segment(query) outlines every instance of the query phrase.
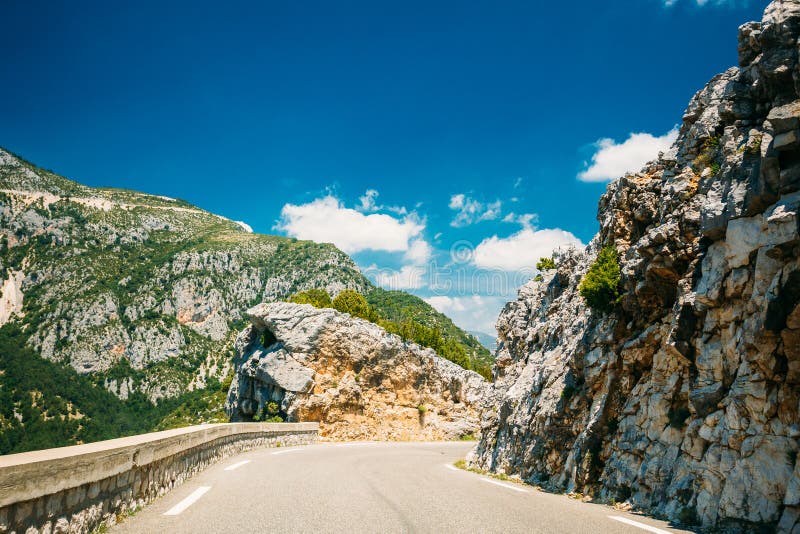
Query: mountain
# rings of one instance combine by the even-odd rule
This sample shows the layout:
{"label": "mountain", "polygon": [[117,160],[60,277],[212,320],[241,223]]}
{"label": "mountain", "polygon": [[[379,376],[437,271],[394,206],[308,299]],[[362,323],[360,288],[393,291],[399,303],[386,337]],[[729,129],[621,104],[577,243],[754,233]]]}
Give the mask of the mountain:
{"label": "mountain", "polygon": [[[319,287],[333,294],[351,288],[373,299],[386,312],[415,318],[465,348],[472,361],[491,361],[489,353],[471,337],[416,296],[376,289],[360,272],[351,259],[332,245],[251,233],[244,226],[176,199],[113,188],[91,188],[67,179],[0,149],[0,325],[5,346],[18,348],[2,357],[14,359],[14,373],[0,374],[0,386],[4,392],[0,428],[17,429],[19,438],[0,452],[32,447],[34,429],[45,423],[73,428],[50,433],[66,436],[54,444],[64,444],[173,424],[184,424],[223,419],[224,383],[229,376],[235,335],[246,324],[241,312],[258,303],[284,299],[298,291]],[[111,404],[122,413],[132,407],[144,420],[134,429],[124,425],[87,434],[88,423]],[[25,376],[28,369],[68,376],[78,384],[69,391],[35,386],[37,381]],[[114,394],[112,401],[102,392],[92,392],[90,402],[78,395],[89,385]]]}
{"label": "mountain", "polygon": [[479,446],[470,459],[473,466],[522,478],[554,490],[576,492],[650,512],[680,523],[750,532],[763,531],[797,532],[800,528],[800,140],[800,70],[797,45],[800,34],[800,1],[773,1],[766,9],[762,22],[747,23],[739,29],[739,65],[716,76],[689,102],[675,146],[640,171],[610,183],[598,206],[599,232],[585,250],[557,255],[556,267],[524,286],[499,316],[496,391],[502,397],[495,416],[485,422]]}

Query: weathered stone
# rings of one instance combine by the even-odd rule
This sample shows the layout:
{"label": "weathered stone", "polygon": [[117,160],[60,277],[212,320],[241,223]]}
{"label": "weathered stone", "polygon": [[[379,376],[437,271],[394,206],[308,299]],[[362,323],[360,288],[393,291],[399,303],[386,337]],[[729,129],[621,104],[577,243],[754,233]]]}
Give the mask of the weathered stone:
{"label": "weathered stone", "polygon": [[[227,400],[226,409],[234,421],[270,416],[266,409],[271,402],[279,405],[281,415],[291,421],[313,420],[321,422],[321,435],[333,439],[449,439],[478,432],[481,414],[491,400],[490,385],[480,376],[440,357],[433,351],[405,341],[374,324],[330,309],[287,303],[273,303],[256,306],[247,312],[252,324],[240,334],[235,366],[236,373]],[[269,338],[270,347],[263,347],[261,338]]]}

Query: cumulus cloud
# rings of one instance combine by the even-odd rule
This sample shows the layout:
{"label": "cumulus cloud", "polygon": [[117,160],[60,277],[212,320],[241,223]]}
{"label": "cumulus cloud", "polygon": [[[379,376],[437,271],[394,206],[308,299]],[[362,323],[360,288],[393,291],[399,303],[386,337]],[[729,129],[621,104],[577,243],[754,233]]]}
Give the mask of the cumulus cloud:
{"label": "cumulus cloud", "polygon": [[581,241],[570,232],[559,229],[545,229],[537,230],[527,227],[508,237],[502,238],[495,235],[482,241],[474,250],[473,262],[476,266],[487,269],[498,269],[506,271],[515,271],[525,269],[532,269],[540,258],[551,256],[554,250],[571,246],[582,247]]}
{"label": "cumulus cloud", "polygon": [[517,214],[513,212],[509,212],[502,220],[503,222],[510,223],[515,223],[519,224],[525,228],[529,227],[538,220],[538,215],[530,213]]}
{"label": "cumulus cloud", "polygon": [[431,259],[433,252],[431,245],[425,240],[421,238],[417,238],[410,245],[404,256],[406,261],[414,265],[422,265],[426,263]]}
{"label": "cumulus cloud", "polygon": [[607,138],[601,139],[595,143],[596,151],[591,159],[591,164],[587,163],[588,168],[578,175],[579,180],[589,182],[597,182],[614,180],[629,172],[635,172],[639,170],[648,162],[656,158],[659,152],[667,151],[677,138],[678,130],[676,126],[664,135],[657,137],[647,133],[631,133],[623,143],[616,143],[613,139]]}
{"label": "cumulus cloud", "polygon": [[379,195],[378,191],[373,189],[368,189],[363,196],[359,197],[360,205],[356,209],[363,212],[371,212],[379,210],[381,207],[377,205],[376,200]]}
{"label": "cumulus cloud", "polygon": [[405,265],[398,270],[380,269],[374,265],[364,270],[366,275],[371,274],[376,283],[381,287],[392,290],[399,290],[418,289],[424,287],[425,277],[425,269],[417,265]]}
{"label": "cumulus cloud", "polygon": [[451,196],[449,204],[449,208],[457,212],[450,225],[454,227],[464,227],[479,222],[489,220],[494,220],[500,217],[502,204],[500,200],[489,203],[484,203],[463,194],[456,194]]}
{"label": "cumulus cloud", "polygon": [[425,227],[425,223],[414,213],[401,217],[397,217],[382,213],[365,214],[357,210],[345,207],[341,201],[331,195],[328,195],[305,204],[287,204],[282,207],[280,219],[274,228],[298,239],[332,243],[345,252],[351,254],[367,250],[393,252],[409,252],[412,240],[420,235]]}

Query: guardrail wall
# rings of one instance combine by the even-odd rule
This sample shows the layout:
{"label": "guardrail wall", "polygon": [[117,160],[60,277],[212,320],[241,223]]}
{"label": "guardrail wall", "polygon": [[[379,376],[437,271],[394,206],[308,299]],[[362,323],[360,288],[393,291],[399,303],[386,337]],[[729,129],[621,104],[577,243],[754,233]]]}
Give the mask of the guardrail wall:
{"label": "guardrail wall", "polygon": [[211,464],[229,456],[254,448],[310,444],[318,441],[318,423],[229,423],[196,426],[93,443],[89,444],[0,456],[0,533],[36,534],[70,532],[90,532],[104,525],[116,523],[118,518],[145,505]]}

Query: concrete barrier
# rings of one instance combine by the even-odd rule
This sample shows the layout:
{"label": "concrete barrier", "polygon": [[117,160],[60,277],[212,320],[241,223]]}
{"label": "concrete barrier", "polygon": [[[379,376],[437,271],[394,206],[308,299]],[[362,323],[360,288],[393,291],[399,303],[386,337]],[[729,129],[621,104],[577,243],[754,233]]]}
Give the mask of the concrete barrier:
{"label": "concrete barrier", "polygon": [[128,437],[82,445],[0,456],[0,533],[27,533],[90,532],[104,525],[111,525],[120,518],[167,492],[187,478],[224,458],[252,448],[310,444],[318,441],[318,423],[229,423],[196,426]]}

